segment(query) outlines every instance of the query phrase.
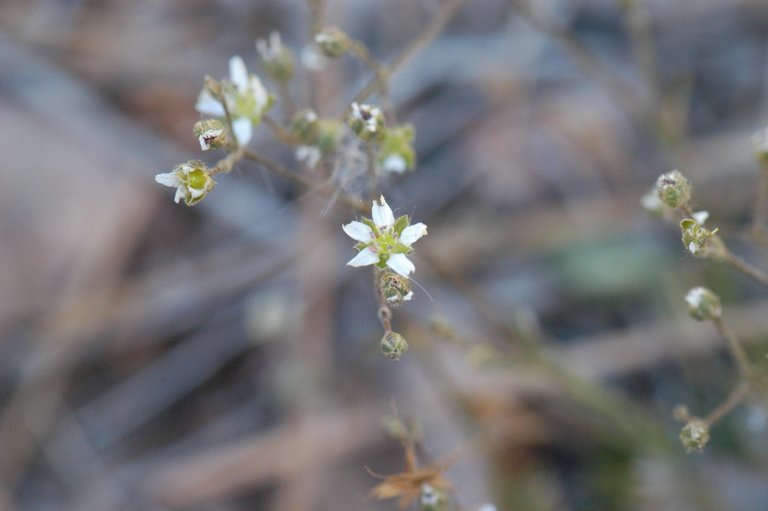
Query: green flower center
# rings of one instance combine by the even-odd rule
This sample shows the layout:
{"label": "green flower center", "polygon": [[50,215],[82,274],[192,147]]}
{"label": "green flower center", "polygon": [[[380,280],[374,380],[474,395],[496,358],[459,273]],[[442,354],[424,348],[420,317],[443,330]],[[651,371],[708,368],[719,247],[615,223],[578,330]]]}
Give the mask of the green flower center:
{"label": "green flower center", "polygon": [[200,189],[204,189],[208,180],[208,177],[206,173],[203,169],[197,168],[190,172],[187,176],[187,181],[186,183],[189,188]]}

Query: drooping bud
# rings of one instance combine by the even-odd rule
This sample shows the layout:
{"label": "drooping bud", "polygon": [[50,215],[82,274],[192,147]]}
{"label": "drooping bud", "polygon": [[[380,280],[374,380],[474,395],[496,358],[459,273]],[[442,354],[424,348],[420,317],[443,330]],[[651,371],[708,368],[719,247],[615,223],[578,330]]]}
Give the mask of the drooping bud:
{"label": "drooping bud", "polygon": [[349,47],[349,38],[343,31],[336,27],[328,27],[319,32],[315,37],[315,41],[324,55],[330,58],[338,58],[348,51]]}
{"label": "drooping bud", "polygon": [[196,122],[193,129],[195,135],[198,139],[202,150],[206,150],[224,148],[230,147],[231,141],[228,131],[222,122],[216,119],[209,119]]}
{"label": "drooping bud", "polygon": [[682,235],[682,241],[687,250],[696,257],[709,257],[720,260],[725,258],[727,254],[725,247],[722,241],[716,234],[719,229],[710,230],[706,228],[694,219],[686,218],[680,224]]}
{"label": "drooping bud", "polygon": [[269,35],[269,40],[259,39],[256,43],[256,47],[260,55],[263,62],[264,69],[271,78],[278,82],[286,82],[290,80],[293,75],[294,69],[294,58],[292,52],[282,44],[280,34],[274,31]]}
{"label": "drooping bud", "polygon": [[382,352],[389,360],[399,360],[401,355],[408,349],[408,344],[405,338],[401,335],[395,332],[388,332],[381,338],[380,347]]}
{"label": "drooping bud", "polygon": [[681,207],[686,205],[690,199],[691,193],[690,184],[683,174],[677,170],[661,175],[656,182],[656,190],[662,202],[666,205],[673,208]]}
{"label": "drooping bud", "polygon": [[688,453],[695,452],[701,452],[709,441],[710,437],[708,424],[700,419],[693,419],[682,427],[679,438]]}
{"label": "drooping bud", "polygon": [[410,279],[392,271],[385,270],[381,272],[379,279],[379,288],[383,295],[389,306],[400,306],[403,302],[411,300],[413,294],[411,286]]}
{"label": "drooping bud", "polygon": [[422,511],[442,511],[446,509],[448,504],[448,499],[444,492],[425,483],[421,487],[421,492],[419,500],[419,509]]}
{"label": "drooping bud", "polygon": [[692,318],[699,321],[710,320],[715,320],[720,318],[722,314],[722,308],[719,296],[708,289],[703,287],[695,287],[688,292],[685,298],[688,307],[688,311]]}
{"label": "drooping bud", "polygon": [[364,141],[379,141],[383,139],[385,135],[385,121],[383,113],[380,108],[365,104],[352,103],[348,123],[353,132]]}

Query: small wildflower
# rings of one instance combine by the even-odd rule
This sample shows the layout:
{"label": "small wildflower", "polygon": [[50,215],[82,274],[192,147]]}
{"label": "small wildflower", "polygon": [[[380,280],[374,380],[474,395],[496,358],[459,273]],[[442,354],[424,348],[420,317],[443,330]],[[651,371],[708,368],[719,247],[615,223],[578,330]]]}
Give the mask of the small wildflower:
{"label": "small wildflower", "polygon": [[419,500],[419,507],[421,511],[441,511],[447,508],[448,503],[448,499],[443,491],[433,488],[430,484],[424,483],[421,488],[421,494]]}
{"label": "small wildflower", "polygon": [[397,361],[407,350],[409,346],[405,338],[401,335],[395,332],[387,332],[382,338],[380,342],[380,347],[382,352],[388,359]]}
{"label": "small wildflower", "polygon": [[691,194],[690,184],[683,174],[677,170],[661,175],[656,182],[656,190],[662,202],[669,207],[674,208],[685,206],[689,201]]}
{"label": "small wildflower", "polygon": [[256,47],[263,62],[264,69],[269,76],[278,82],[286,82],[290,80],[293,75],[294,69],[294,58],[290,50],[283,46],[280,34],[274,30],[270,35],[268,40],[260,39],[256,41]]}
{"label": "small wildflower", "polygon": [[375,264],[381,269],[388,267],[404,277],[408,277],[415,269],[414,264],[405,256],[412,251],[412,244],[427,233],[427,226],[422,223],[410,224],[410,218],[406,214],[395,219],[391,209],[382,195],[378,204],[374,200],[372,208],[372,219],[363,218],[362,221],[354,221],[342,227],[346,234],[358,242],[356,246],[359,252],[347,265],[357,267]]}
{"label": "small wildflower", "polygon": [[699,321],[710,320],[715,320],[720,318],[722,314],[722,308],[719,296],[708,289],[703,287],[694,287],[686,295],[685,300],[687,304],[689,313],[691,317]]}
{"label": "small wildflower", "polygon": [[348,123],[353,132],[364,141],[377,141],[382,140],[385,136],[385,121],[383,113],[380,108],[365,104],[359,104],[355,102],[351,104],[351,109]]}
{"label": "small wildflower", "polygon": [[687,250],[696,257],[712,257],[716,259],[722,259],[725,255],[725,248],[721,240],[716,234],[719,229],[709,230],[694,219],[686,218],[680,224],[682,235],[682,241]]}
{"label": "small wildflower", "polygon": [[414,168],[416,163],[416,155],[412,145],[414,137],[414,131],[412,126],[407,125],[387,129],[381,142],[379,153],[379,164],[383,170],[390,172],[401,173]]}
{"label": "small wildflower", "polygon": [[755,156],[758,161],[764,168],[768,168],[768,126],[755,133],[752,137],[753,148]]}
{"label": "small wildflower", "polygon": [[688,453],[697,452],[701,452],[708,443],[710,438],[708,425],[703,420],[697,419],[693,419],[683,426],[680,433],[680,440]]}
{"label": "small wildflower", "polygon": [[328,27],[319,32],[315,37],[315,42],[326,57],[335,59],[340,57],[349,49],[349,40],[347,36],[343,31],[336,27]]}
{"label": "small wildflower", "polygon": [[387,303],[391,306],[397,306],[402,304],[403,302],[411,300],[413,296],[410,280],[406,277],[388,270],[385,270],[380,273],[378,284],[379,288]]}
{"label": "small wildflower", "polygon": [[216,119],[197,121],[194,126],[193,130],[198,139],[202,150],[206,150],[223,148],[227,148],[230,143],[228,133],[222,122]]}
{"label": "small wildflower", "polygon": [[443,472],[450,467],[450,463],[438,463],[419,469],[415,450],[410,442],[405,449],[405,472],[383,476],[365,468],[373,476],[384,480],[371,491],[370,497],[380,500],[398,498],[398,505],[399,509],[406,509],[415,499],[421,499],[423,485],[428,485],[435,491],[448,491],[453,487],[448,480],[443,476]]}
{"label": "small wildflower", "polygon": [[215,181],[211,177],[209,169],[200,161],[194,160],[183,164],[178,165],[173,172],[160,174],[156,175],[155,180],[159,183],[169,187],[176,187],[176,192],[174,200],[177,204],[183,198],[186,205],[190,206],[195,204],[201,200],[212,190],[215,185]]}
{"label": "small wildflower", "polygon": [[245,146],[251,139],[254,126],[258,125],[261,121],[262,115],[272,106],[272,100],[258,77],[253,74],[249,74],[243,60],[240,56],[232,56],[229,62],[230,81],[221,84],[221,89],[219,95],[213,93],[211,87],[207,85],[201,92],[196,103],[196,109],[201,113],[218,117],[225,117],[225,109],[221,102],[223,100],[232,118],[232,127],[236,140],[240,146]]}

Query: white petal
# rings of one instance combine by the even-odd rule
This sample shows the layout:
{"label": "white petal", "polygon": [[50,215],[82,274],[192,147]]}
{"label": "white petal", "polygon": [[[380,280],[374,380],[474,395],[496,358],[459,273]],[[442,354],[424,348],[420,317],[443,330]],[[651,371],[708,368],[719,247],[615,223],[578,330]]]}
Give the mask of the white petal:
{"label": "white petal", "polygon": [[259,109],[260,110],[266,107],[269,97],[267,92],[260,79],[255,75],[251,75],[249,83],[250,89],[249,89],[254,98],[256,104]]}
{"label": "white petal", "polygon": [[380,205],[374,201],[372,208],[372,218],[375,225],[379,228],[385,228],[393,226],[395,221],[393,212],[386,202],[382,195],[380,198]]}
{"label": "white petal", "polygon": [[361,222],[354,221],[350,223],[342,226],[344,232],[354,240],[366,243],[372,242],[372,229],[367,225]]}
{"label": "white petal", "polygon": [[232,56],[229,61],[229,67],[230,79],[239,93],[243,93],[248,89],[249,81],[248,73],[243,59],[239,56]]}
{"label": "white petal", "polygon": [[411,300],[413,296],[413,292],[411,291],[410,291],[404,296],[402,297],[403,301],[409,301]]}
{"label": "white petal", "polygon": [[317,51],[313,45],[307,45],[302,50],[300,56],[302,64],[306,69],[314,71],[322,70],[326,66],[327,60],[322,54]]}
{"label": "white petal", "polygon": [[246,118],[238,118],[233,121],[233,129],[234,133],[239,145],[242,147],[246,146],[250,140],[252,136],[252,123],[250,119]]}
{"label": "white petal", "polygon": [[378,263],[379,259],[379,255],[371,250],[370,248],[366,248],[361,251],[351,260],[346,264],[350,266],[357,267],[365,266],[373,264]]}
{"label": "white petal", "polygon": [[399,237],[399,241],[403,244],[410,247],[412,244],[423,236],[427,234],[427,226],[422,223],[418,223],[409,226],[404,229]]}
{"label": "white petal", "polygon": [[299,146],[296,150],[296,158],[300,161],[305,162],[310,169],[314,169],[318,161],[321,159],[322,155],[321,151],[315,146]]}
{"label": "white petal", "polygon": [[392,254],[387,261],[387,265],[393,270],[404,277],[408,277],[411,272],[415,271],[415,268],[412,262],[403,254]]}
{"label": "white petal", "polygon": [[701,211],[693,213],[692,217],[698,224],[703,225],[709,217],[709,215],[708,211],[704,210]]}
{"label": "white petal", "polygon": [[405,160],[402,156],[398,155],[389,155],[384,161],[382,165],[384,170],[401,174],[407,170],[407,164]]}
{"label": "white petal", "polygon": [[162,173],[155,176],[155,180],[156,182],[169,187],[176,187],[180,186],[182,182],[176,173],[172,172],[173,173]]}
{"label": "white petal", "polygon": [[202,189],[198,189],[190,187],[188,187],[188,189],[192,198],[195,199],[200,197],[206,192]]}
{"label": "white petal", "polygon": [[208,91],[204,89],[199,94],[195,107],[197,111],[203,114],[219,117],[226,115],[224,109],[220,102],[213,97]]}
{"label": "white petal", "polygon": [[174,200],[178,204],[180,200],[185,197],[186,193],[186,186],[181,185],[177,188]]}

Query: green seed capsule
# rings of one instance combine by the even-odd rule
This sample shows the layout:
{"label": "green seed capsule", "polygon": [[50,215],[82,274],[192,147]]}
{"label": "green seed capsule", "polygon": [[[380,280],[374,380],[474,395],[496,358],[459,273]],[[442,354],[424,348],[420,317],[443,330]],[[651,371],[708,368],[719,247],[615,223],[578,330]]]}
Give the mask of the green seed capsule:
{"label": "green seed capsule", "polygon": [[388,332],[381,338],[380,347],[382,352],[389,360],[399,360],[401,355],[408,349],[408,344],[404,337],[395,332]]}

